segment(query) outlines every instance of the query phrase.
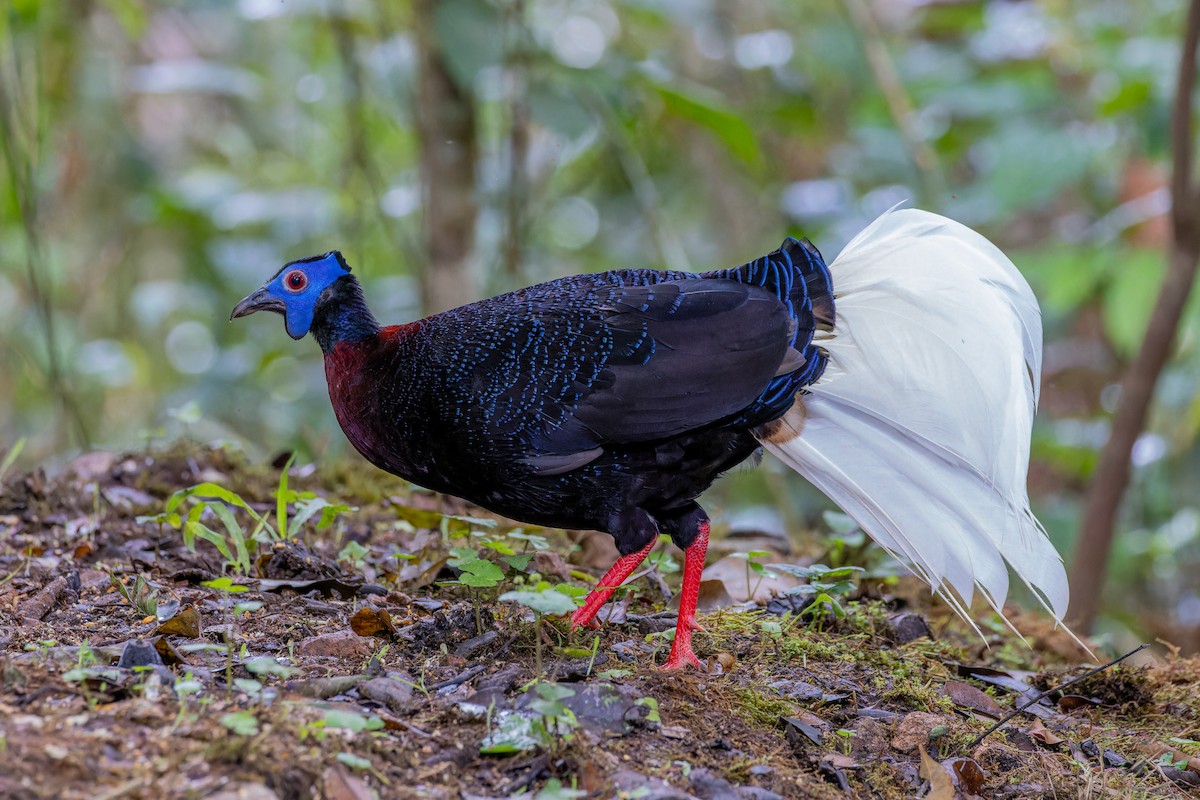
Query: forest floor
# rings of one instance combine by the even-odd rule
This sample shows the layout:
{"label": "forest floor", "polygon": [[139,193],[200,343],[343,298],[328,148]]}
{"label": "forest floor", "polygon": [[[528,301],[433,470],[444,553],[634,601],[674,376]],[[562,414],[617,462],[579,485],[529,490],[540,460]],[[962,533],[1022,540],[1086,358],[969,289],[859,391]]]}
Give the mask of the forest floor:
{"label": "forest floor", "polygon": [[[667,597],[679,564],[669,549],[603,612],[604,628],[571,633],[560,615],[615,558],[609,537],[519,527],[357,465],[293,469],[281,487],[280,465],[255,467],[228,450],[183,448],[163,452],[83,455],[58,475],[10,474],[0,491],[0,798],[330,798],[703,798],[954,798],[1190,797],[1200,791],[1200,660],[1166,652],[1106,671],[1040,701],[976,742],[1003,713],[1085,670],[1089,658],[1035,613],[1017,616],[1029,646],[1007,633],[994,614],[980,612],[986,643],[910,584],[847,573],[810,573],[816,589],[766,562],[808,562],[777,542],[743,535],[714,538],[696,647],[706,671],[660,672],[675,619]],[[821,590],[820,615],[797,614]],[[767,604],[771,591],[794,592]]]}

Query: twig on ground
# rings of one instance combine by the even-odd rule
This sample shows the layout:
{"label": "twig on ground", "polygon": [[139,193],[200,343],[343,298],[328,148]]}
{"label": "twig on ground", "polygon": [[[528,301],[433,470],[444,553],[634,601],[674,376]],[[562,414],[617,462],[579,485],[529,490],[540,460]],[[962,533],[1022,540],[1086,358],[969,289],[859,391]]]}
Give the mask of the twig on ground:
{"label": "twig on ground", "polygon": [[469,668],[453,678],[433,684],[428,688],[432,691],[438,690],[459,685],[478,675],[486,670],[486,665],[482,664],[478,664]]}
{"label": "twig on ground", "polygon": [[1101,666],[1095,668],[1062,684],[1044,690],[999,720],[976,738],[968,745],[967,750],[971,750],[980,744],[986,737],[1016,716],[1032,706],[1051,693],[1061,691],[1073,685],[1108,669],[1149,647],[1148,642]]}

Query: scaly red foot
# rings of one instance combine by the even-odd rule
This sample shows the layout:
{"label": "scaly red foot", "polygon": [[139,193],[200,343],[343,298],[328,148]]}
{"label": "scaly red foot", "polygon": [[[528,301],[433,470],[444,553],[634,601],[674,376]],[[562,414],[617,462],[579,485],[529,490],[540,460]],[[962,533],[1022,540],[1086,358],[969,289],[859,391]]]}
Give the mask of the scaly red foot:
{"label": "scaly red foot", "polygon": [[657,537],[652,537],[650,541],[639,551],[621,557],[600,580],[596,588],[587,597],[584,604],[571,615],[571,630],[584,626],[598,628],[599,624],[594,621],[594,617],[615,591],[645,559],[653,549],[657,542]]}
{"label": "scaly red foot", "polygon": [[703,630],[694,620],[701,578],[703,572],[709,536],[709,524],[706,519],[700,524],[697,536],[685,550],[685,559],[683,581],[680,597],[680,604],[675,637],[667,662],[663,665],[662,669],[679,669],[688,666],[703,669],[702,663],[694,653],[691,642],[693,630]]}

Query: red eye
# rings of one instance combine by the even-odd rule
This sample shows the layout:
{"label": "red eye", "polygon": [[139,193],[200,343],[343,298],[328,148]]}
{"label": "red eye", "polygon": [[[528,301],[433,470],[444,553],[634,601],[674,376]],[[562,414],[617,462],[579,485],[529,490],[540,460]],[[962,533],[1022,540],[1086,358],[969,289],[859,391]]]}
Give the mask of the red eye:
{"label": "red eye", "polygon": [[306,275],[302,271],[296,270],[289,273],[285,277],[285,284],[288,289],[294,292],[298,292],[304,289],[308,283]]}

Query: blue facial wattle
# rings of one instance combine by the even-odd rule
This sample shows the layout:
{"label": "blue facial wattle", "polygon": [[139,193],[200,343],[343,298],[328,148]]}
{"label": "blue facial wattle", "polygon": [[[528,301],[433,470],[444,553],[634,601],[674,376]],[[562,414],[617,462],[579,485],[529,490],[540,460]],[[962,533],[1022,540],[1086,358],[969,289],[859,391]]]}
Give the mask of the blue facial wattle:
{"label": "blue facial wattle", "polygon": [[[324,291],[339,278],[349,272],[339,252],[333,251],[321,256],[288,264],[264,287],[271,296],[283,302],[285,309],[285,327],[291,337],[298,340],[308,334],[312,326],[316,304]],[[298,271],[304,276],[304,285],[298,289],[290,281]]]}

